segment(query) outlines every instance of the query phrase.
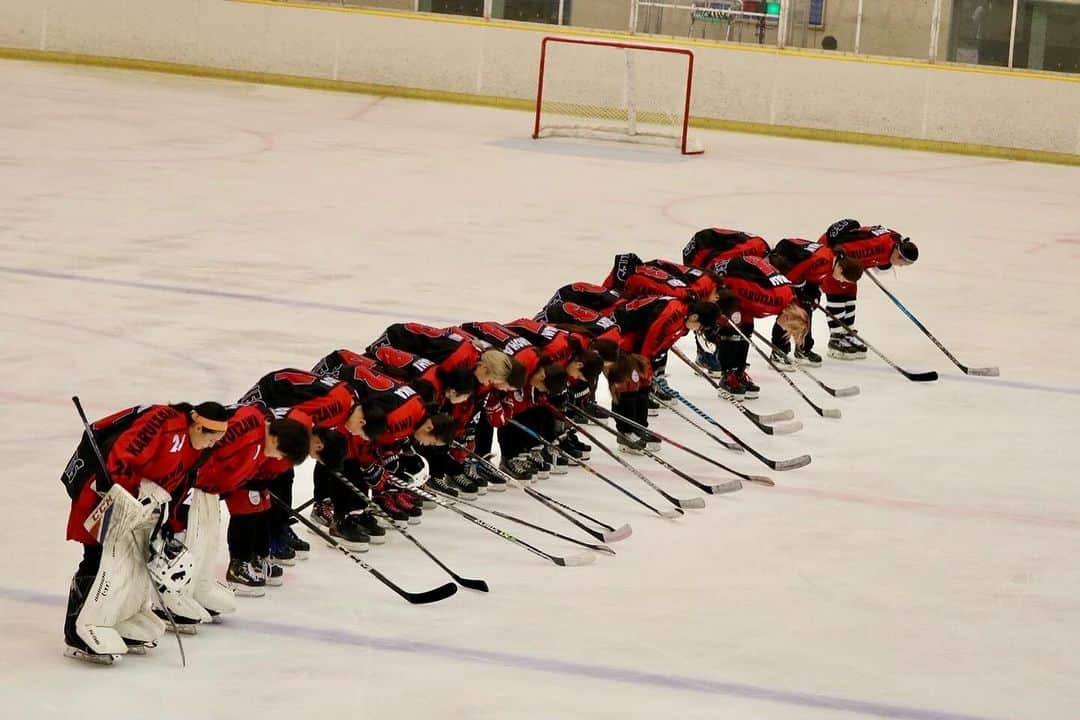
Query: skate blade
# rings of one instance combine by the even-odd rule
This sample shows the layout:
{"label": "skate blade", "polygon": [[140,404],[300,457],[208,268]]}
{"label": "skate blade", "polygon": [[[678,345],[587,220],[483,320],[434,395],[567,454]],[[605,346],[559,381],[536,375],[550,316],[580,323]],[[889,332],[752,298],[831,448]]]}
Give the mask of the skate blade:
{"label": "skate blade", "polygon": [[92,664],[110,666],[117,663],[121,660],[122,655],[118,654],[101,654],[91,653],[72,647],[66,647],[64,651],[64,656]]}

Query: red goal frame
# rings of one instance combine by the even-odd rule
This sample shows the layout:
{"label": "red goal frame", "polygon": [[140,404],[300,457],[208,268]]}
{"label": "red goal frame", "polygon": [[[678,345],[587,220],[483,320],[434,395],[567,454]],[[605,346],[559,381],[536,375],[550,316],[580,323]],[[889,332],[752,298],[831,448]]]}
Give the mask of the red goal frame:
{"label": "red goal frame", "polygon": [[532,138],[539,138],[543,99],[545,72],[548,47],[549,43],[556,43],[606,47],[664,53],[685,56],[687,60],[686,82],[680,146],[680,153],[687,155],[695,155],[703,153],[704,149],[688,149],[688,132],[692,93],[694,62],[694,54],[692,50],[681,48],[673,48],[643,44],[552,36],[545,36],[541,42],[534,124]]}

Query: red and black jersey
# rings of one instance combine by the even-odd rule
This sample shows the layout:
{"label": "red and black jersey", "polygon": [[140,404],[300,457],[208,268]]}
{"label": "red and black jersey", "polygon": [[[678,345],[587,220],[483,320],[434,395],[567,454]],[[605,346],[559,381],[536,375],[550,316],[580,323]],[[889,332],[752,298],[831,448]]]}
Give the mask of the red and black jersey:
{"label": "red and black jersey", "polygon": [[765,259],[776,265],[775,258],[783,258],[790,267],[784,273],[795,286],[806,284],[818,286],[831,274],[835,259],[833,251],[827,244],[795,238],[788,238],[780,241]]}
{"label": "red and black jersey", "polygon": [[541,361],[540,350],[527,339],[498,323],[492,322],[472,322],[463,324],[454,329],[461,331],[506,354],[512,359],[522,363],[526,369],[526,378],[530,377],[538,368]]}
{"label": "red and black jersey", "polygon": [[326,428],[344,425],[357,401],[357,396],[348,385],[333,377],[323,377],[311,372],[297,369],[283,369],[266,374],[240,399],[239,404],[244,405],[258,403],[272,411],[276,416],[285,417],[297,412],[306,415],[315,426]]}
{"label": "red and black jersey", "polygon": [[[266,424],[274,419],[273,414],[261,404],[239,406],[229,419],[228,429],[222,439],[215,444],[207,460],[199,469],[194,486],[211,494],[223,494],[238,489],[258,474],[262,465],[273,460],[265,456],[266,434]],[[292,465],[285,461],[287,470]]]}
{"label": "red and black jersey", "polygon": [[650,359],[654,358],[670,348],[681,337],[687,334],[686,320],[689,314],[689,303],[672,297],[655,296],[626,300],[618,305],[611,314],[621,332],[620,347],[626,352],[638,353]]}
{"label": "red and black jersey", "polygon": [[736,295],[739,305],[739,311],[744,318],[759,318],[778,314],[788,305],[795,302],[795,294],[789,279],[762,257],[744,256],[721,262],[716,265],[716,272],[721,275],[725,286]]}
{"label": "red and black jersey", "polygon": [[[348,385],[360,403],[376,403],[386,412],[387,430],[379,436],[375,444],[382,448],[394,446],[409,439],[418,428],[426,421],[428,414],[423,398],[413,387],[371,367],[356,366],[342,369],[341,380]],[[367,442],[356,436],[353,442],[361,444]]]}
{"label": "red and black jersey", "polygon": [[620,294],[615,290],[599,285],[583,282],[577,282],[559,288],[552,297],[548,300],[540,314],[544,313],[548,308],[569,303],[582,307],[600,312],[611,309],[620,299]]}
{"label": "red and black jersey", "polygon": [[682,299],[707,300],[711,294],[717,290],[718,285],[714,278],[701,269],[661,259],[655,259],[645,263],[646,266],[662,270],[669,275],[682,281],[687,286],[687,291],[682,294],[673,292],[668,294]]}
{"label": "red and black jersey", "polygon": [[[173,493],[180,489],[192,469],[196,467],[204,452],[192,448],[188,431],[189,418],[185,411],[169,405],[152,405],[125,409],[90,425],[96,438],[105,442],[100,448],[104,456],[109,479],[137,498],[140,482],[144,479],[155,483],[168,492]],[[100,472],[96,467],[75,498],[68,519],[67,538],[89,544],[97,543],[98,539],[85,530],[84,523],[100,501],[93,479]]]}
{"label": "red and black jersey", "polygon": [[769,246],[762,237],[741,231],[718,228],[707,228],[697,232],[683,250],[683,263],[687,265],[711,269],[714,264],[721,261],[747,255],[762,257],[769,251]]}
{"label": "red and black jersey", "polygon": [[833,224],[820,238],[819,242],[828,245],[837,257],[847,257],[855,259],[865,269],[890,265],[892,253],[902,240],[902,235],[896,231],[880,226],[861,226],[857,220],[845,219]]}
{"label": "red and black jersey", "polygon": [[604,282],[604,286],[617,290],[624,299],[651,296],[667,296],[685,299],[690,297],[691,291],[685,281],[661,268],[654,265],[645,263],[634,253],[626,253],[616,256],[613,269]]}
{"label": "red and black jersey", "polygon": [[621,337],[621,333],[614,319],[598,312],[570,302],[565,302],[548,306],[533,318],[537,321],[552,324],[575,325],[580,327],[591,337],[595,339],[604,338],[619,341]]}
{"label": "red and black jersey", "polygon": [[535,320],[521,318],[506,324],[507,328],[516,334],[527,339],[541,351],[543,357],[547,360],[565,367],[570,362],[580,353],[588,343],[590,339],[583,335],[566,331],[549,324]]}
{"label": "red and black jersey", "polygon": [[479,350],[474,346],[469,337],[459,332],[454,328],[439,328],[418,323],[399,323],[388,326],[381,336],[367,347],[364,354],[372,358],[380,347],[388,346],[431,361],[436,364],[450,367],[449,363],[457,364],[469,360],[475,360],[479,355]]}
{"label": "red and black jersey", "polygon": [[411,382],[424,376],[435,367],[435,363],[430,360],[384,344],[368,354],[362,355],[346,349],[336,350],[323,358],[312,368],[312,372],[321,376],[338,378],[343,370],[352,367],[365,367],[387,373],[406,382]]}

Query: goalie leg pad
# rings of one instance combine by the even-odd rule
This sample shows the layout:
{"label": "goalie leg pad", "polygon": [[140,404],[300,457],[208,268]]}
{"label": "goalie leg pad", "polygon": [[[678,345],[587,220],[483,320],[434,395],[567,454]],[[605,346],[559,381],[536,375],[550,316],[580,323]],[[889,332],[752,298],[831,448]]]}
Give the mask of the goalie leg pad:
{"label": "goalie leg pad", "polygon": [[214,578],[214,570],[220,548],[221,528],[220,496],[206,493],[198,489],[192,489],[185,542],[194,560],[194,581],[182,592],[191,597],[203,608],[216,614],[233,613],[236,608],[235,596],[229,587]]}

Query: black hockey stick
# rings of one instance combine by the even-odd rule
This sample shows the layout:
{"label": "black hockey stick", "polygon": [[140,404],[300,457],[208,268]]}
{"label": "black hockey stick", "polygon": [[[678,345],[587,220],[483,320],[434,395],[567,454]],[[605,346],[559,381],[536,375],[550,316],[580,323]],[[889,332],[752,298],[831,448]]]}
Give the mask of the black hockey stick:
{"label": "black hockey stick", "polygon": [[686,398],[663,381],[660,386],[668,392],[707,422],[720,430],[730,438],[739,444],[748,452],[764,464],[774,470],[783,471],[799,468],[809,464],[811,460],[810,455],[803,455],[787,460],[778,461],[770,459],[757,451],[740,438],[727,429],[695,404]]}
{"label": "black hockey stick", "polygon": [[[848,397],[857,395],[861,392],[859,386],[851,386],[840,388],[834,388],[823,382],[801,364],[795,361],[794,367],[808,377],[823,390],[835,397]],[[758,331],[754,330],[754,336],[763,342],[773,350],[781,353],[786,354],[783,349],[773,343]]]}
{"label": "black hockey stick", "polygon": [[895,363],[867,341],[859,332],[850,327],[820,303],[815,303],[815,307],[821,310],[849,335],[856,338],[877,355],[891,367],[913,382],[927,382],[936,381],[939,377],[936,371],[919,372],[915,373],[906,370]]}
{"label": "black hockey stick", "polygon": [[469,589],[485,592],[489,590],[487,583],[483,580],[472,579],[463,577],[452,570],[431,552],[405,528],[396,523],[378,504],[368,498],[365,493],[342,473],[331,469],[330,474],[345,486],[358,497],[366,501],[368,508],[388,522],[391,527],[411,542],[438,566],[454,579],[456,583]]}
{"label": "black hockey stick", "polygon": [[783,371],[773,362],[769,354],[760,349],[737,325],[724,316],[736,333],[748,343],[783,380],[790,387],[820,416],[835,419],[841,418],[841,410],[834,408],[822,408],[809,398],[801,388]]}
{"label": "black hockey stick", "polygon": [[463,445],[455,442],[454,446],[462,450],[481,464],[490,472],[498,475],[504,479],[507,483],[518,487],[530,497],[584,531],[592,537],[603,542],[607,542],[605,534],[589,527],[563,509],[563,504],[556,505],[549,502],[547,496],[534,491],[524,483],[504,471],[486,458]]}
{"label": "black hockey stick", "polygon": [[[620,541],[632,535],[632,527],[628,524],[624,524],[621,528],[617,529],[590,516],[535,489],[522,485],[523,489],[528,493],[559,508],[562,508],[605,529],[609,532],[600,532],[587,527],[573,518],[564,515],[564,517],[596,539],[606,543]],[[520,422],[513,419],[509,422],[549,449],[553,453],[559,454],[571,464],[583,467],[588,471],[595,473],[593,469],[580,460],[576,459],[556,444],[542,437],[539,433]]]}
{"label": "black hockey stick", "polygon": [[440,506],[448,509],[478,526],[559,566],[581,566],[590,564],[595,561],[595,556],[588,554],[566,557],[554,556],[516,537],[508,532],[481,519],[459,508],[456,504],[465,502],[458,500],[448,501],[436,493],[421,488],[412,491],[417,494],[434,502]]}
{"label": "black hockey stick", "polygon": [[[675,440],[661,434],[650,428],[641,425],[630,419],[593,403],[591,407],[598,415],[611,417],[624,423],[637,430],[649,433],[656,436],[662,441],[691,455],[707,462],[733,475],[738,479],[768,485],[774,485],[773,481],[763,476],[754,476],[739,472]],[[712,485],[700,482],[692,478],[685,478],[697,487],[711,494],[719,494],[737,490],[742,486],[737,483],[728,483],[721,485]],[[659,402],[670,409],[671,407],[658,398]]]}
{"label": "black hockey stick", "polygon": [[[600,418],[611,418],[619,422],[629,425],[634,430],[651,435],[662,441],[666,438],[646,427],[620,414],[593,403],[587,410],[578,406],[578,410],[590,420],[610,433],[628,443],[633,444],[635,439],[625,433],[602,422]],[[741,489],[741,481],[737,478],[732,478],[722,484],[707,484],[700,481],[678,468],[656,453],[644,447],[640,452],[653,460],[658,464],[695,487],[710,494],[721,494]],[[703,500],[697,507],[705,505]]]}
{"label": "black hockey stick", "polygon": [[[775,486],[775,482],[768,477],[755,475],[744,474],[727,467],[718,462],[691,449],[681,445],[654,432],[659,437],[664,441],[691,454],[703,459],[736,475],[745,482],[752,482],[768,486]],[[696,423],[688,416],[682,412],[674,405],[660,396],[653,394],[652,396],[661,404],[676,415],[718,443],[727,445],[725,441],[707,429]]]}
{"label": "black hockey stick", "polygon": [[618,456],[617,452],[602,443],[591,433],[581,425],[571,420],[561,411],[556,408],[549,406],[552,412],[564,422],[590,440],[605,453],[661,495],[675,506],[673,509],[661,511],[616,483],[606,478],[601,478],[625,494],[665,519],[672,519],[684,514],[683,508],[699,508],[704,506],[704,501],[700,498],[681,500],[665,492],[638,470],[622,458]]}
{"label": "black hockey stick", "polygon": [[453,583],[448,583],[430,590],[417,593],[406,591],[345,547],[317,525],[297,512],[287,503],[280,499],[277,495],[270,493],[271,498],[285,512],[296,519],[312,532],[376,578],[411,604],[425,604],[440,601],[454,595],[459,587]]}
{"label": "black hockey stick", "polygon": [[[788,410],[763,416],[753,412],[744,406],[742,402],[724,388],[699,367],[677,347],[672,347],[671,351],[692,369],[697,375],[703,379],[719,392],[721,396],[737,408],[742,415],[752,422],[762,432],[770,435],[789,434],[802,429],[802,423],[791,419],[795,416],[792,411]],[[775,421],[790,421],[783,425],[770,425],[765,423]],[[656,378],[658,383],[662,379]]]}
{"label": "black hockey stick", "polygon": [[995,367],[972,368],[963,364],[931,333],[929,329],[910,312],[903,303],[876,278],[872,272],[865,273],[885,294],[933,343],[941,351],[963,372],[968,375],[979,376],[996,377],[1000,375],[999,368]]}
{"label": "black hockey stick", "polygon": [[[107,487],[111,488],[113,484],[103,455],[98,445],[89,421],[78,396],[72,396],[72,401],[81,420],[90,445],[98,462],[102,473],[102,477]],[[165,604],[156,582],[150,582],[152,587],[177,641],[183,668],[186,668],[186,655],[180,635],[181,635],[173,614]],[[95,486],[95,491],[102,496],[100,488]]]}
{"label": "black hockey stick", "polygon": [[[599,545],[586,542],[533,523],[513,515],[458,497],[453,497],[436,490],[429,490],[425,488],[425,492],[438,496],[448,505],[460,504],[506,520],[594,551],[610,555],[616,554],[613,549],[604,545]],[[428,497],[432,502],[436,502],[435,498]]]}

